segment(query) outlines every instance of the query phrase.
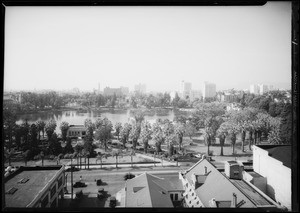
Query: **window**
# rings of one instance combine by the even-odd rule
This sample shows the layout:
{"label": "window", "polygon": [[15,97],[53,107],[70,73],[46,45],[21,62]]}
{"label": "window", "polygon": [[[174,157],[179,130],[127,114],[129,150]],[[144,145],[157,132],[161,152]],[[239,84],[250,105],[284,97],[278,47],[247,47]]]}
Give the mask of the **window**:
{"label": "window", "polygon": [[58,188],[61,186],[63,181],[62,182],[62,177],[60,177],[58,181]]}
{"label": "window", "polygon": [[55,195],[56,191],[56,185],[54,185],[51,190],[51,198]]}
{"label": "window", "polygon": [[186,194],[186,198],[188,198],[188,194]]}
{"label": "window", "polygon": [[189,204],[191,204],[191,201],[189,201]]}
{"label": "window", "polygon": [[53,208],[57,207],[56,202],[57,204],[57,198],[55,198],[51,204],[51,208]]}
{"label": "window", "polygon": [[19,179],[18,183],[22,184],[26,183],[29,179],[28,178],[24,178],[20,180]]}
{"label": "window", "polygon": [[171,200],[174,200],[174,195],[172,194],[170,194]]}
{"label": "window", "polygon": [[194,196],[194,193],[192,193],[192,196]]}
{"label": "window", "polygon": [[197,201],[197,206],[199,203],[199,201]]}
{"label": "window", "polygon": [[45,196],[45,197],[41,202],[41,207],[44,208],[47,206],[48,202],[49,195]]}
{"label": "window", "polygon": [[188,187],[188,183],[186,183],[186,187]]}
{"label": "window", "polygon": [[14,194],[18,189],[14,187],[10,188],[7,192],[6,190],[6,194]]}
{"label": "window", "polygon": [[175,197],[175,201],[179,200],[178,199],[178,194],[176,192]]}

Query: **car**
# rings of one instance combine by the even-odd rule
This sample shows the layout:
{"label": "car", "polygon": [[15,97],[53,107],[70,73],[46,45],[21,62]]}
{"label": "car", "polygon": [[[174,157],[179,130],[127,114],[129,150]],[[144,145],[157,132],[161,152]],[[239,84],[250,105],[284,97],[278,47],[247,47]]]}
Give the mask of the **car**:
{"label": "car", "polygon": [[111,208],[115,208],[116,204],[116,197],[112,196],[111,198],[110,196],[109,205]]}
{"label": "car", "polygon": [[65,172],[69,172],[73,171],[73,172],[78,171],[81,169],[76,168],[78,167],[72,166],[73,167],[69,166],[66,166],[65,168]]}
{"label": "car", "polygon": [[105,193],[104,188],[100,188],[98,189],[97,198],[100,199],[101,199],[105,197]]}
{"label": "car", "polygon": [[83,182],[78,181],[72,186],[75,188],[86,187],[87,185]]}
{"label": "car", "polygon": [[193,155],[197,158],[201,158],[202,156],[200,153],[198,154]]}
{"label": "car", "polygon": [[96,180],[97,187],[98,185],[99,187],[102,183],[102,180],[100,179]]}
{"label": "car", "polygon": [[83,193],[81,189],[80,191],[77,191],[76,194],[75,199],[81,199],[83,197]]}

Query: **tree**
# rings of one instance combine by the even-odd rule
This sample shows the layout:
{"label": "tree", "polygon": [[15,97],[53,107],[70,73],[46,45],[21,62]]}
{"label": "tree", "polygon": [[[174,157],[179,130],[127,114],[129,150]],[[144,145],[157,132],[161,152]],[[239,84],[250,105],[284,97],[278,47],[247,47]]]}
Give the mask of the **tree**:
{"label": "tree", "polygon": [[8,161],[8,165],[11,166],[11,159],[14,154],[14,150],[11,150],[5,149],[4,155],[5,159],[9,160]]}
{"label": "tree", "polygon": [[64,153],[73,153],[74,151],[74,150],[71,143],[72,143],[71,138],[67,138],[66,145],[64,148]]}
{"label": "tree", "polygon": [[268,142],[272,144],[281,144],[280,132],[281,118],[276,118],[270,117],[269,122],[270,126],[270,130],[268,136]]}
{"label": "tree", "polygon": [[4,104],[3,107],[3,123],[4,137],[5,135],[4,139],[8,138],[8,145],[7,147],[9,151],[10,151],[12,144],[12,137],[14,133],[16,120],[17,118],[16,113],[16,109],[11,105]]}
{"label": "tree", "polygon": [[26,121],[21,124],[21,129],[23,141],[25,145],[23,148],[24,151],[30,148],[28,142],[29,133],[30,127],[27,121],[28,120],[24,120]]}
{"label": "tree", "polygon": [[220,156],[223,156],[223,149],[225,142],[226,137],[225,133],[223,133],[222,131],[216,135],[218,136],[220,143],[221,151],[220,152]]}
{"label": "tree", "polygon": [[143,121],[141,127],[141,133],[140,135],[142,142],[144,146],[144,152],[147,153],[148,145],[148,143],[151,137],[152,132],[151,129],[151,124],[147,121]]}
{"label": "tree", "polygon": [[174,99],[172,100],[172,104],[174,108],[177,108],[180,100],[180,98],[177,92],[176,93]]}
{"label": "tree", "polygon": [[161,146],[164,142],[165,138],[163,134],[163,132],[161,128],[160,129],[155,127],[154,127],[152,138],[153,139],[155,143],[156,151],[157,153],[161,152]]}
{"label": "tree", "polygon": [[115,133],[117,136],[119,141],[119,135],[122,128],[122,124],[119,122],[118,121],[115,125]]}
{"label": "tree", "polygon": [[165,141],[167,145],[169,152],[169,156],[172,156],[174,153],[174,145],[177,144],[176,141],[176,136],[175,134],[172,134],[168,135],[165,139]]}
{"label": "tree", "polygon": [[229,135],[230,137],[231,142],[232,146],[232,153],[234,156],[235,152],[234,152],[236,140],[236,136],[240,130],[238,125],[234,123],[235,122],[228,120],[230,121],[226,121],[221,124],[218,130],[218,132],[221,136],[221,134],[225,135],[221,137],[223,137]]}
{"label": "tree", "polygon": [[123,144],[124,149],[125,147],[125,145],[128,141],[129,135],[132,127],[129,123],[125,123],[123,128],[122,129],[120,133],[121,141]]}
{"label": "tree", "polygon": [[280,130],[279,133],[281,141],[284,144],[291,144],[292,142],[292,135],[293,131],[292,126],[293,121],[292,116],[292,108],[291,104],[286,104],[280,116],[281,118]]}
{"label": "tree", "polygon": [[[184,124],[180,123],[176,123],[175,126],[175,134],[176,134],[178,138],[179,150],[181,150],[183,139],[183,137],[186,132],[186,126],[185,128]],[[189,125],[191,125],[190,123]]]}
{"label": "tree", "polygon": [[97,155],[96,164],[99,159],[101,163],[101,168],[102,170],[103,158],[105,158],[107,159],[107,154],[105,153],[98,152]]}
{"label": "tree", "polygon": [[42,166],[44,166],[44,160],[45,154],[44,156],[44,151],[41,151],[39,155],[40,155],[40,157],[42,160]]}
{"label": "tree", "polygon": [[30,139],[29,142],[29,146],[34,155],[38,154],[38,148],[37,137],[38,133],[37,128],[35,124],[31,124],[29,132]]}
{"label": "tree", "polygon": [[84,125],[86,129],[86,136],[84,136],[89,138],[86,140],[93,141],[93,135],[95,128],[95,126],[91,120],[92,119],[87,118],[86,120],[85,118]]}
{"label": "tree", "polygon": [[39,141],[40,139],[40,132],[42,132],[43,136],[44,139],[45,126],[46,124],[44,121],[40,120],[36,121],[36,123],[37,129],[39,133],[38,136],[39,134]]}
{"label": "tree", "polygon": [[67,134],[69,127],[69,123],[68,122],[64,122],[64,121],[60,124],[60,128],[62,136],[63,141],[65,142],[67,138]]}
{"label": "tree", "polygon": [[131,129],[130,132],[129,137],[132,141],[134,151],[136,148],[137,142],[140,134],[140,130],[138,125],[136,124],[134,124]]}
{"label": "tree", "polygon": [[101,142],[104,146],[106,152],[107,150],[107,143],[112,137],[111,133],[113,128],[111,121],[106,118],[105,118],[103,119],[102,120],[102,125],[97,128],[95,136],[96,139],[101,141]]}
{"label": "tree", "polygon": [[121,150],[115,150],[112,152],[112,156],[116,158],[116,168],[118,168],[118,158],[122,156],[123,152],[122,154]]}
{"label": "tree", "polygon": [[136,153],[134,152],[136,151],[132,149],[130,152],[131,162],[131,167],[133,167],[133,155],[134,157]]}
{"label": "tree", "polygon": [[31,151],[30,150],[26,150],[26,151],[22,153],[24,161],[25,161],[25,166],[27,166],[27,161],[30,160],[31,155]]}
{"label": "tree", "polygon": [[190,138],[191,140],[192,138],[192,136],[194,136],[197,130],[196,129],[192,123],[190,122],[188,122],[185,126],[185,132]]}
{"label": "tree", "polygon": [[49,141],[51,139],[52,135],[53,134],[55,130],[57,125],[55,120],[52,119],[48,121],[45,126],[45,130]]}
{"label": "tree", "polygon": [[58,154],[62,153],[62,149],[61,144],[58,140],[57,135],[56,133],[53,133],[50,139],[49,148],[50,153],[57,156]]}

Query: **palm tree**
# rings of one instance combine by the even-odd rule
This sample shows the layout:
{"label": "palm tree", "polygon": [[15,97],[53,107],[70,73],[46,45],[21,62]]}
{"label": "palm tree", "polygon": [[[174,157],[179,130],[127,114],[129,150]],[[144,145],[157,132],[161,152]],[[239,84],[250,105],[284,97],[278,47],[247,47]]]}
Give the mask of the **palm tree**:
{"label": "palm tree", "polygon": [[148,143],[151,137],[152,132],[151,130],[151,126],[149,122],[145,121],[142,122],[140,137],[141,135],[142,142],[144,146],[144,152],[147,153],[148,145]]}
{"label": "palm tree", "polygon": [[107,154],[103,153],[103,154],[100,152],[98,152],[97,155],[96,164],[99,159],[101,163],[101,170],[102,168],[103,160],[102,162],[103,158],[107,158]]}
{"label": "palm tree", "polygon": [[120,132],[122,128],[122,124],[119,122],[118,121],[115,125],[115,134],[117,135],[118,141],[119,139]]}
{"label": "palm tree", "polygon": [[69,128],[69,124],[70,123],[66,122],[63,121],[60,125],[60,129],[62,134],[62,138],[65,143],[67,136],[67,132]]}
{"label": "palm tree", "polygon": [[167,136],[165,140],[166,143],[169,150],[169,155],[170,157],[173,156],[174,152],[174,146],[176,143],[176,135],[174,134],[170,134],[172,135]]}
{"label": "palm tree", "polygon": [[38,120],[37,122],[36,120],[36,124],[39,134],[38,133],[39,139],[40,141],[40,132],[44,133],[43,134],[43,139],[44,137],[45,125],[46,125],[44,121],[40,120]]}
{"label": "palm tree", "polygon": [[132,149],[130,152],[131,162],[131,167],[133,167],[133,155],[134,157],[136,153],[134,152],[136,151]]}
{"label": "palm tree", "polygon": [[220,143],[221,151],[220,152],[220,156],[223,156],[223,149],[225,142],[226,137],[226,133],[221,130],[220,130],[217,135],[219,139]]}
{"label": "palm tree", "polygon": [[116,157],[116,168],[118,168],[118,158],[122,156],[122,154],[121,150],[115,150],[112,152],[112,156],[115,157]]}
{"label": "palm tree", "polygon": [[181,123],[177,123],[175,126],[175,134],[177,135],[178,139],[179,146],[179,150],[181,150],[183,139],[184,134],[186,130],[184,125]]}

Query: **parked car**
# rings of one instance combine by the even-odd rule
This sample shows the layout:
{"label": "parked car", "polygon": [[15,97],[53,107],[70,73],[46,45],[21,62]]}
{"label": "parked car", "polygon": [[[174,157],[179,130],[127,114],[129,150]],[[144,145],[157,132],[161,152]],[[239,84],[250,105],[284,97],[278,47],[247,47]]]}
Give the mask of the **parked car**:
{"label": "parked car", "polygon": [[116,197],[112,196],[113,197],[110,197],[109,205],[111,208],[115,208],[116,204]]}
{"label": "parked car", "polygon": [[105,197],[105,193],[104,188],[100,188],[98,189],[97,198],[100,199],[101,199]]}
{"label": "parked car", "polygon": [[99,187],[102,183],[102,180],[100,179],[96,180],[97,187],[98,185]]}
{"label": "parked car", "polygon": [[79,171],[79,169],[74,166],[70,167],[72,166],[66,166],[65,168],[65,172],[72,172],[70,171],[76,172],[74,171]]}
{"label": "parked car", "polygon": [[72,186],[75,188],[86,187],[87,185],[83,182],[78,181]]}
{"label": "parked car", "polygon": [[81,199],[83,197],[83,193],[81,189],[80,191],[77,191],[76,194],[75,199]]}

